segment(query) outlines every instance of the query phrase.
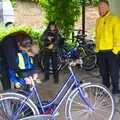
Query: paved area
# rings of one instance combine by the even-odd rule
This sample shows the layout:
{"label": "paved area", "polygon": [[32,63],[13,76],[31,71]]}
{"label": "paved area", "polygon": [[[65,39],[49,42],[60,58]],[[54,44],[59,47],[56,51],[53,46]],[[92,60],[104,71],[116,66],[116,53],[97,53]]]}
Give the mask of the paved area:
{"label": "paved area", "polygon": [[[61,72],[60,73],[60,83],[58,84],[54,84],[53,80],[53,76],[51,74],[51,77],[49,81],[45,83],[38,85],[38,86],[42,99],[46,101],[46,100],[49,101],[50,101],[59,89],[63,84],[65,82],[65,78],[66,79],[69,72],[67,69]],[[101,78],[99,74],[97,67],[96,69],[95,69],[91,71],[85,72],[87,71],[76,69],[74,70],[78,78],[84,82],[100,83],[101,83]],[[119,95],[114,95],[116,96],[113,96],[115,100],[115,114],[113,120],[119,120],[120,116],[120,99]],[[65,120],[65,118],[64,109],[66,101],[62,104],[62,105],[59,110],[59,114],[60,112],[59,116],[56,117],[56,120]],[[43,79],[43,73],[41,73],[40,76],[41,79]],[[99,117],[97,120],[101,120]],[[84,119],[80,119],[78,120],[82,120]]]}

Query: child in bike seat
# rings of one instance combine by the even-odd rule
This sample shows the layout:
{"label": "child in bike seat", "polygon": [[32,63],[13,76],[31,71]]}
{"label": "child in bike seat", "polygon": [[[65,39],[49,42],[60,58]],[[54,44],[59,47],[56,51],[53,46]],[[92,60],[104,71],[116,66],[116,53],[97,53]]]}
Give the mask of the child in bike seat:
{"label": "child in bike seat", "polygon": [[[28,76],[24,78],[20,76],[19,75],[18,73],[22,71],[28,71],[30,74],[30,70],[35,69],[36,69],[36,67],[33,63],[33,57],[39,53],[39,47],[36,41],[33,41],[32,45],[30,47],[26,47],[26,44],[28,43],[19,43],[19,49],[17,53],[16,60],[17,63],[19,68],[20,69],[16,70],[9,69],[9,73],[10,79],[15,85],[15,88],[22,88],[26,91],[29,91],[30,86],[31,82],[28,78],[30,76]],[[34,80],[38,78],[38,74],[36,73],[32,74],[31,75],[33,79]]]}

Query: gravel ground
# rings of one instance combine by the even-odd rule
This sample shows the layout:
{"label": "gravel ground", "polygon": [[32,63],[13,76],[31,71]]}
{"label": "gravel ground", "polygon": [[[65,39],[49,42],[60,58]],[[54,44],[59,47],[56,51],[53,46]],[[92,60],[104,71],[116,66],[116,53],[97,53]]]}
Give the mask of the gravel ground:
{"label": "gravel ground", "polygon": [[[60,72],[60,80],[59,84],[54,84],[53,77],[53,75],[50,75],[50,80],[46,82],[41,84],[37,84],[37,87],[43,101],[48,101],[52,100],[52,99],[56,93],[63,84],[64,83],[66,78],[67,78],[68,73],[69,73],[67,69],[64,69],[66,70]],[[77,68],[78,69],[74,69],[74,71],[76,74],[79,80],[85,82],[100,83],[101,83],[101,78],[100,76],[97,68],[91,71],[87,71],[87,72],[83,70],[81,70]],[[115,102],[115,112],[113,120],[119,120],[120,116],[120,95],[115,95],[114,97],[113,95]],[[54,119],[57,120],[65,120],[65,110],[64,112],[65,107],[66,99],[62,104],[60,108],[59,109],[59,115]],[[43,77],[43,73],[40,73],[40,78],[42,81]],[[40,119],[35,119],[38,120],[42,120]],[[0,87],[2,90],[1,86],[0,84]],[[101,118],[96,119],[98,120]],[[79,120],[79,118],[77,119]],[[83,118],[82,120],[84,120]]]}
{"label": "gravel ground", "polygon": [[[38,87],[39,90],[41,95],[41,98],[46,101],[46,100],[49,101],[50,101],[59,89],[63,84],[64,83],[66,78],[68,74],[68,70],[63,70],[65,71],[61,71],[60,74],[60,83],[56,85],[56,83],[55,85],[53,81],[53,77],[51,74],[50,79],[50,80],[45,83],[39,84]],[[96,69],[95,69],[91,71],[87,71],[87,72],[83,70],[75,69],[74,71],[76,74],[78,78],[79,79],[83,81],[84,82],[100,83],[101,83],[101,78],[99,74],[97,67]],[[114,95],[116,96],[113,96],[115,100],[115,114],[113,120],[119,120],[120,114],[120,99],[119,95]],[[63,104],[61,106],[59,110],[59,114],[56,118],[56,120],[65,120],[64,107],[65,107],[66,99]],[[41,73],[40,75],[41,81],[43,78],[43,73]],[[96,119],[98,120],[101,118]]]}

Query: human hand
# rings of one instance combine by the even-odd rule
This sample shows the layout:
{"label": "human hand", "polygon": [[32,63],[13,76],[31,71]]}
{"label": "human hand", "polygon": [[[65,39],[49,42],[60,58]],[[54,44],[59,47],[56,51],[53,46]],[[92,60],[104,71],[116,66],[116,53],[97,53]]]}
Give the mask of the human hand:
{"label": "human hand", "polygon": [[50,41],[55,37],[52,36],[48,36],[48,40]]}
{"label": "human hand", "polygon": [[54,45],[52,44],[50,44],[50,46],[49,44],[47,48],[49,49],[53,49]]}
{"label": "human hand", "polygon": [[31,85],[32,84],[32,80],[28,77],[26,78],[24,78],[24,79],[26,83],[26,84]]}
{"label": "human hand", "polygon": [[33,74],[32,78],[33,76],[33,80],[36,80],[38,78],[38,74]]}
{"label": "human hand", "polygon": [[16,88],[20,88],[21,86],[22,85],[18,82],[16,82],[15,85]]}

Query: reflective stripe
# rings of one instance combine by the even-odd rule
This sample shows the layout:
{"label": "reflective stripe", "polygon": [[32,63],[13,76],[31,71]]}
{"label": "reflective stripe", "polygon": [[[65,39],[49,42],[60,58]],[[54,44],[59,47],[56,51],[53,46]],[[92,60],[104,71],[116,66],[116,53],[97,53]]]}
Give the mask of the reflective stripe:
{"label": "reflective stripe", "polygon": [[16,54],[18,55],[18,65],[20,69],[25,69],[24,57],[23,56],[21,53]]}
{"label": "reflective stripe", "polygon": [[33,63],[33,59],[31,57],[30,61],[32,65]]}

